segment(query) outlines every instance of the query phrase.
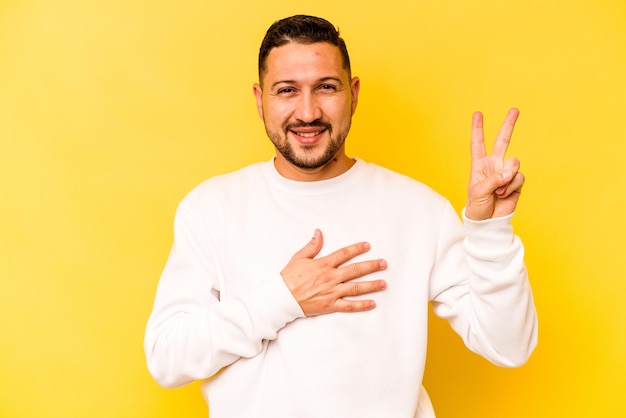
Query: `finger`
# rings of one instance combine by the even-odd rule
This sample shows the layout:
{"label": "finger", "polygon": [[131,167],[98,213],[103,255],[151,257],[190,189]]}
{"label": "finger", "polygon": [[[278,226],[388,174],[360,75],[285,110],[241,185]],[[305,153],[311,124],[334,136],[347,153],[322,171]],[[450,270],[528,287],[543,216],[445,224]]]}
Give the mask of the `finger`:
{"label": "finger", "polygon": [[323,244],[323,237],[322,233],[319,229],[315,229],[314,234],[310,241],[301,249],[295,253],[292,259],[305,258],[312,258],[316,256],[322,248]]}
{"label": "finger", "polygon": [[376,305],[375,301],[371,300],[353,300],[337,299],[334,304],[334,308],[335,312],[359,312],[366,311],[374,309]]}
{"label": "finger", "polygon": [[471,149],[471,159],[476,160],[485,156],[486,152],[484,140],[483,123],[483,116],[481,112],[475,112],[473,115],[472,122],[471,141],[470,145]]}
{"label": "finger", "polygon": [[519,171],[520,165],[520,160],[514,157],[510,157],[504,161],[502,166],[503,170],[508,170],[514,172],[515,172]]}
{"label": "finger", "polygon": [[514,193],[521,193],[521,190],[525,182],[525,176],[519,171],[513,178],[511,182],[495,191],[499,198],[503,199],[508,197]]}
{"label": "finger", "polygon": [[503,195],[511,181],[516,175],[520,168],[520,161],[516,158],[512,157],[504,161],[502,169],[500,172],[502,177],[502,180],[505,181],[509,178],[509,181],[501,186],[494,191],[499,196]]}
{"label": "finger", "polygon": [[330,265],[334,267],[338,267],[352,259],[357,256],[365,253],[370,250],[370,244],[366,242],[362,242],[360,243],[356,243],[340,249],[320,259],[326,262]]}
{"label": "finger", "polygon": [[515,124],[519,115],[519,110],[515,108],[511,108],[508,112],[504,122],[502,125],[494,143],[493,151],[491,156],[503,159],[506,154],[511,138]]}
{"label": "finger", "polygon": [[351,264],[342,267],[338,269],[336,278],[338,283],[346,282],[375,272],[383,270],[387,268],[387,264],[385,260],[370,260]]}
{"label": "finger", "polygon": [[358,296],[380,291],[386,289],[387,285],[386,280],[375,280],[371,281],[366,281],[354,282],[356,281],[342,283],[337,286],[338,294],[341,298],[348,296]]}
{"label": "finger", "polygon": [[494,173],[483,180],[473,185],[470,194],[476,199],[481,199],[490,196],[494,193],[498,194],[503,192],[504,188],[512,181],[516,173],[514,173],[509,170],[505,170]]}

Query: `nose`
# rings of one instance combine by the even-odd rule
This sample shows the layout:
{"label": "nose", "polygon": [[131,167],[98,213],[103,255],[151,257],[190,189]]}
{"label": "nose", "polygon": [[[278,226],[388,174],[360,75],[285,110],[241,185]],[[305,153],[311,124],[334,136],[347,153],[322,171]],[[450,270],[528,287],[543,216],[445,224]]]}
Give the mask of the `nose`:
{"label": "nose", "polygon": [[318,99],[314,93],[310,91],[303,91],[300,95],[294,114],[294,117],[299,120],[306,123],[310,123],[316,120],[321,119],[322,115],[321,107]]}

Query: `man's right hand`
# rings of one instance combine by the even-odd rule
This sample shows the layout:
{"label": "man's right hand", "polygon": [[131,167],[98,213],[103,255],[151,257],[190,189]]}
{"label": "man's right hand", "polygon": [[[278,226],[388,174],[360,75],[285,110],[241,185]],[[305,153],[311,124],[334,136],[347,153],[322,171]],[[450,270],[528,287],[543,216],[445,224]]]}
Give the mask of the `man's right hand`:
{"label": "man's right hand", "polygon": [[373,309],[376,305],[373,300],[348,300],[343,298],[347,296],[358,296],[386,289],[386,282],[381,280],[350,282],[354,279],[379,271],[386,269],[387,265],[386,261],[382,259],[359,262],[343,265],[357,256],[366,253],[370,248],[369,244],[365,242],[354,244],[343,248],[323,257],[314,258],[320,251],[323,245],[323,237],[320,230],[315,230],[314,236],[309,243],[295,254],[281,272],[281,276],[306,316],[311,316],[337,312],[359,312]]}

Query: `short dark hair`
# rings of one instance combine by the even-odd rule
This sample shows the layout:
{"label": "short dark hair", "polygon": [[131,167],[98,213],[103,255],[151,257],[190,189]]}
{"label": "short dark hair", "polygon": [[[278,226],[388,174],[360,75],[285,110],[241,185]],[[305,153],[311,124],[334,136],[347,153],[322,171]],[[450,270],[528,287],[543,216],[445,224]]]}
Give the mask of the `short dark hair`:
{"label": "short dark hair", "polygon": [[267,57],[272,49],[291,42],[295,42],[307,44],[322,42],[326,42],[338,47],[342,56],[343,64],[343,68],[348,72],[348,76],[351,77],[351,72],[350,61],[345,41],[341,37],[338,29],[328,21],[322,18],[305,15],[296,15],[274,22],[268,29],[260,47],[258,62],[259,82],[261,82],[266,69]]}

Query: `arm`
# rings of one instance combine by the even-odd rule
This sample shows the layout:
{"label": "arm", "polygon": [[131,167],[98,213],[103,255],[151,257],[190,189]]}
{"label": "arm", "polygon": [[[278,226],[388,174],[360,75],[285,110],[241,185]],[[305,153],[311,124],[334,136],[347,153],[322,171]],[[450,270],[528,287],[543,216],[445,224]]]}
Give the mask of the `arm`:
{"label": "arm", "polygon": [[437,262],[432,276],[431,294],[433,310],[439,316],[447,320],[469,349],[495,364],[505,367],[516,367],[525,363],[537,344],[537,319],[532,292],[524,262],[524,248],[519,238],[514,235],[509,216],[482,221],[473,221],[464,216],[465,226],[461,225],[455,211],[449,205],[442,223]]}
{"label": "arm", "polygon": [[223,284],[220,263],[220,231],[211,231],[204,219],[209,215],[218,221],[211,225],[221,225],[221,207],[209,208],[199,203],[197,196],[193,195],[181,203],[176,215],[173,247],[159,283],[153,309],[146,328],[144,347],[149,370],[157,382],[166,387],[177,387],[198,379],[210,377],[224,367],[243,357],[254,357],[262,350],[262,341],[276,339],[277,332],[289,322],[304,315],[277,272],[269,277],[259,277],[259,285],[237,298],[226,300],[219,300]]}
{"label": "arm", "polygon": [[525,178],[519,171],[519,161],[514,158],[504,159],[519,111],[511,108],[495,141],[492,156],[487,155],[484,142],[482,113],[474,113],[472,124],[471,149],[472,165],[468,191],[468,200],[463,215],[466,230],[455,226],[458,222],[455,215],[449,214],[450,220],[443,222],[438,251],[439,256],[433,283],[444,283],[450,277],[460,277],[457,272],[469,267],[468,278],[433,288],[433,308],[438,315],[447,319],[469,348],[499,365],[512,367],[523,364],[532,352],[537,342],[537,320],[532,293],[524,262],[524,248],[519,238],[514,235],[510,220],[517,204]]}
{"label": "arm", "polygon": [[296,253],[281,272],[270,273],[266,278],[261,271],[258,285],[236,298],[220,299],[224,284],[220,266],[221,231],[213,231],[204,221],[209,215],[214,229],[224,224],[221,218],[222,210],[213,198],[209,204],[214,208],[208,208],[197,201],[188,203],[198,196],[193,195],[181,204],[176,216],[174,245],[159,283],[152,314],[147,325],[144,346],[150,372],[161,385],[168,387],[180,386],[194,380],[207,378],[241,358],[251,358],[262,352],[263,342],[275,339],[280,329],[297,318],[341,311],[356,312],[372,309],[376,306],[372,300],[344,300],[343,296],[355,296],[385,289],[386,283],[382,280],[347,283],[353,279],[386,268],[384,260],[371,260],[349,264],[351,259],[370,250],[368,243],[359,243],[348,246],[323,257],[315,258],[323,246],[323,235],[318,229],[309,243]]}

